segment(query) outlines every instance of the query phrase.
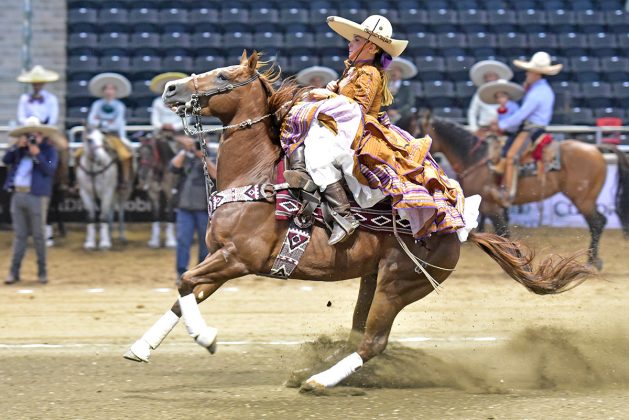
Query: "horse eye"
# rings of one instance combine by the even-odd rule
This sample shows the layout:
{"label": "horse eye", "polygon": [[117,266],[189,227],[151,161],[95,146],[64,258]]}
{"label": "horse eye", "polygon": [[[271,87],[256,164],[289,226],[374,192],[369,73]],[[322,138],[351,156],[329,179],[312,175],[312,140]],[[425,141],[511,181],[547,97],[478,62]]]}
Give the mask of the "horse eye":
{"label": "horse eye", "polygon": [[217,77],[217,80],[222,81],[227,81],[227,79],[224,74],[220,73]]}

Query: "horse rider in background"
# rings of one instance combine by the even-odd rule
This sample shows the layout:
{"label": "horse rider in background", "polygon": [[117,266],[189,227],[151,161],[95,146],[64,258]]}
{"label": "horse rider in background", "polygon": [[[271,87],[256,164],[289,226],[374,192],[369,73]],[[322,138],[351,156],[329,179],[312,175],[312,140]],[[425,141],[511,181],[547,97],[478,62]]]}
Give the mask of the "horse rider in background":
{"label": "horse rider in background", "polygon": [[555,96],[545,76],[557,75],[564,65],[560,64],[551,65],[551,56],[545,52],[535,52],[530,61],[514,60],[513,64],[517,67],[526,71],[526,78],[524,84],[525,94],[520,108],[514,113],[505,119],[492,121],[492,129],[498,131],[509,131],[514,132],[509,137],[503,149],[503,156],[505,169],[499,189],[493,188],[492,193],[493,198],[504,207],[509,207],[515,197],[517,186],[517,163],[523,154],[535,139],[545,132],[546,127],[552,119]]}
{"label": "horse rider in background", "polygon": [[[24,125],[29,118],[35,117],[44,124],[54,126],[58,124],[59,110],[58,99],[54,94],[44,89],[45,84],[59,81],[59,74],[40,65],[36,65],[29,71],[22,72],[17,78],[18,83],[31,84],[33,92],[22,94],[19,99],[17,109],[17,121],[19,125]],[[48,208],[46,231],[46,243],[48,247],[54,245],[53,230],[52,225],[48,222],[60,221],[57,206],[63,199],[64,193],[69,183],[68,148],[58,149],[59,161],[55,175],[52,196]]]}
{"label": "horse rider in background", "polygon": [[[490,104],[483,102],[476,91],[469,106],[467,116],[469,130],[482,140],[491,133],[490,128],[491,123],[498,118],[497,109],[500,106],[494,103]],[[470,71],[470,78],[476,87],[480,88],[483,84],[501,79],[509,81],[513,77],[513,73],[508,66],[500,62],[493,60],[483,60],[473,65]]]}
{"label": "horse rider in background", "polygon": [[126,109],[124,104],[119,99],[129,96],[131,92],[131,83],[123,76],[116,73],[102,73],[93,77],[89,83],[89,90],[92,95],[102,98],[92,103],[88,117],[88,128],[102,131],[109,146],[116,152],[121,169],[122,176],[120,188],[126,188],[131,186],[132,179],[132,163],[133,151],[125,133],[126,126],[125,113]]}
{"label": "horse rider in background", "polygon": [[338,79],[338,73],[330,68],[322,66],[312,66],[303,69],[296,74],[296,79],[299,84],[305,86],[311,86],[317,88],[324,88],[331,81]]}

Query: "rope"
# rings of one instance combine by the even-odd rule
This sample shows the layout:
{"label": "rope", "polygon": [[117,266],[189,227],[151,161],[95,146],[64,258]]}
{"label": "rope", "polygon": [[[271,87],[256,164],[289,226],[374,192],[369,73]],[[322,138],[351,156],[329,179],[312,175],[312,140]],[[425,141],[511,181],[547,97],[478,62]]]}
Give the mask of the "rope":
{"label": "rope", "polygon": [[406,244],[402,239],[399,234],[397,230],[396,213],[395,209],[392,209],[392,215],[393,227],[394,235],[401,247],[407,255],[413,262],[416,266],[426,277],[437,293],[438,293],[442,290],[442,286],[432,277],[424,267],[425,265],[445,271],[455,271],[455,269],[451,269],[438,266],[429,263],[415,256],[410,250]]}

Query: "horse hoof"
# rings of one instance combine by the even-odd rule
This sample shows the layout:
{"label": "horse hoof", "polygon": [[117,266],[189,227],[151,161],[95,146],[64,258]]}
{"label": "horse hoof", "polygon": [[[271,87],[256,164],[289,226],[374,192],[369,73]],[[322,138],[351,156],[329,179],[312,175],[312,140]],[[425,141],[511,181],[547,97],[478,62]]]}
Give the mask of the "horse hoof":
{"label": "horse hoof", "polygon": [[176,248],[177,244],[176,240],[172,239],[174,240],[166,240],[165,245],[166,248],[172,249]]}
{"label": "horse hoof", "polygon": [[596,258],[587,262],[589,263],[587,264],[591,265],[599,271],[599,272],[602,271],[603,266],[603,262],[600,258]]}
{"label": "horse hoof", "polygon": [[216,353],[217,345],[217,328],[207,327],[205,331],[197,336],[195,340],[198,344],[204,347],[212,354]]}
{"label": "horse hoof", "polygon": [[95,244],[91,243],[85,243],[84,245],[84,249],[90,251],[95,249],[96,248]]}
{"label": "horse hoof", "polygon": [[128,360],[143,363],[141,362],[148,363],[149,361],[150,353],[150,349],[147,343],[146,343],[141,340],[137,340],[131,347],[127,352],[123,354],[123,357]]}
{"label": "horse hoof", "polygon": [[310,379],[301,385],[299,392],[302,393],[320,393],[326,389],[327,388],[323,385],[314,380]]}
{"label": "horse hoof", "polygon": [[160,248],[160,244],[159,241],[154,241],[152,240],[147,242],[148,247],[154,249]]}
{"label": "horse hoof", "polygon": [[99,245],[99,249],[105,251],[110,250],[112,246],[111,243],[102,243],[100,244]]}

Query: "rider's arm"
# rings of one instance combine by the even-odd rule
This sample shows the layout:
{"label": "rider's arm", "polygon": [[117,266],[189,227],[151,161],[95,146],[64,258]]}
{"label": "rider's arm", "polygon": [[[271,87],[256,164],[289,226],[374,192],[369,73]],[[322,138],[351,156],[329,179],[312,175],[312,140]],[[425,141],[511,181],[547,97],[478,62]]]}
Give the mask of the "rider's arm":
{"label": "rider's arm", "polygon": [[23,125],[27,117],[27,112],[28,94],[22,94],[20,97],[18,104],[17,113],[17,120],[18,124]]}
{"label": "rider's arm", "polygon": [[40,153],[33,157],[33,170],[38,171],[48,176],[54,176],[56,170],[58,165],[58,154],[56,150],[53,146],[50,146],[46,148],[40,148]]}
{"label": "rider's arm", "polygon": [[115,106],[119,109],[117,110],[115,119],[111,127],[118,131],[119,136],[121,139],[126,137],[125,132],[126,134],[126,122],[125,117],[126,107],[121,101],[117,101]]}
{"label": "rider's arm", "polygon": [[95,128],[99,128],[100,124],[100,118],[98,115],[98,110],[100,109],[100,105],[102,101],[99,99],[92,103],[88,116],[87,120],[88,124],[88,126]]}
{"label": "rider's arm", "polygon": [[480,100],[477,92],[473,96],[467,112],[467,117],[469,129],[472,132],[476,132],[478,129],[478,117],[480,105]]}
{"label": "rider's arm", "polygon": [[512,131],[517,130],[524,121],[534,112],[538,105],[534,96],[528,95],[522,105],[517,111],[507,118],[503,119],[498,122],[498,126],[501,130]]}

